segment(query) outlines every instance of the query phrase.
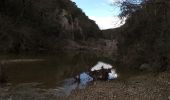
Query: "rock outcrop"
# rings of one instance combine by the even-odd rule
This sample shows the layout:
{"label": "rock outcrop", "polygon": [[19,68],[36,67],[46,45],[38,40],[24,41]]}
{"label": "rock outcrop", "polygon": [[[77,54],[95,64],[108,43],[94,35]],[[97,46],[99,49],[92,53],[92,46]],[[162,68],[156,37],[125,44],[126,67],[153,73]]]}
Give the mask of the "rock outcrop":
{"label": "rock outcrop", "polygon": [[77,7],[75,3],[69,0],[1,0],[0,3],[0,51],[3,52],[14,52],[16,53],[32,51],[56,51],[58,44],[59,46],[58,41],[62,41],[63,39],[67,39],[75,41],[80,40],[86,40],[89,38],[100,38],[102,35],[98,27],[95,23],[95,22],[89,19],[80,8]]}

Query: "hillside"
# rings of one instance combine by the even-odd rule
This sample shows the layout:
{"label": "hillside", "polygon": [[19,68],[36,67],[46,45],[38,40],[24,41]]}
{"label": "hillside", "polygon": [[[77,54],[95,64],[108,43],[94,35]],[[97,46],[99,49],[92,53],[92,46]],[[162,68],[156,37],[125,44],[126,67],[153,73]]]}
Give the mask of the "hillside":
{"label": "hillside", "polygon": [[[137,6],[121,5],[124,7],[124,11],[121,14],[121,16],[128,16],[126,22],[126,24],[120,28],[116,32],[118,36],[117,40],[119,41],[118,44],[118,63],[122,66],[129,68],[141,69],[145,69],[155,71],[164,71],[167,69],[170,56],[170,29],[169,31],[170,25],[170,8],[169,10],[170,5],[170,1],[168,0],[143,0],[142,3]],[[134,1],[136,0],[131,0]]]}
{"label": "hillside", "polygon": [[77,7],[75,3],[69,0],[0,0],[0,52],[3,53],[11,53],[34,52],[54,52],[66,45],[71,41],[75,42],[76,45],[76,41],[82,41],[87,40],[90,38],[99,38],[101,37],[101,33],[97,25],[84,14],[81,9]]}
{"label": "hillside", "polygon": [[119,28],[108,29],[104,30],[102,30],[103,36],[105,39],[111,39],[109,40],[117,39],[119,34],[117,33],[120,32],[121,28],[117,27]]}

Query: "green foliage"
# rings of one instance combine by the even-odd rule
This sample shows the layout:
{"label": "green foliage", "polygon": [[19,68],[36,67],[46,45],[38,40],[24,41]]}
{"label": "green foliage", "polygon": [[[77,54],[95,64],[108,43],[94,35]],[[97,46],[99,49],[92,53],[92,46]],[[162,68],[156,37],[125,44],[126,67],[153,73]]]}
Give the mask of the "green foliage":
{"label": "green foliage", "polygon": [[136,8],[135,12],[131,13],[132,12],[128,12],[128,16],[130,13],[130,17],[127,18],[126,23],[122,28],[121,26],[121,31],[119,31],[120,34],[118,38],[119,43],[118,46],[118,57],[120,62],[124,64],[122,65],[125,66],[133,68],[138,68],[144,63],[149,63],[153,69],[161,69],[162,65],[160,62],[163,57],[165,57],[169,58],[170,56],[170,52],[168,48],[170,47],[169,42],[170,38],[169,29],[170,25],[169,21],[170,16],[168,7],[170,7],[170,2],[166,0],[146,0],[148,1],[140,3],[141,9]]}

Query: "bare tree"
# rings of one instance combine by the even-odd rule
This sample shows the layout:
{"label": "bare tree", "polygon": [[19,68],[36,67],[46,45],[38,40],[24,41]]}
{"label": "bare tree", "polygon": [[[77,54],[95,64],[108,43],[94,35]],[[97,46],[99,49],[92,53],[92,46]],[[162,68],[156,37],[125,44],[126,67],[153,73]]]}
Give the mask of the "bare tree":
{"label": "bare tree", "polygon": [[121,12],[119,15],[120,18],[128,17],[129,16],[133,13],[143,7],[141,6],[142,2],[146,1],[144,0],[118,0],[118,1],[113,4],[117,6],[120,8]]}

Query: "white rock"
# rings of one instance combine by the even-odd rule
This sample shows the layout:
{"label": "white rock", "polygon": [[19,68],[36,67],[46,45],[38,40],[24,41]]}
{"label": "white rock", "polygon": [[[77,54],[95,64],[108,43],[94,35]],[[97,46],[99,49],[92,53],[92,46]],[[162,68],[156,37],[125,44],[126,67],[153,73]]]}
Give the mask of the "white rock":
{"label": "white rock", "polygon": [[104,69],[112,69],[114,67],[112,65],[104,63],[105,62],[98,62],[95,66],[91,68],[91,71],[100,70],[101,70],[103,66]]}
{"label": "white rock", "polygon": [[108,78],[109,80],[114,79],[118,77],[118,73],[117,75],[116,70],[112,69],[110,73],[108,73]]}

